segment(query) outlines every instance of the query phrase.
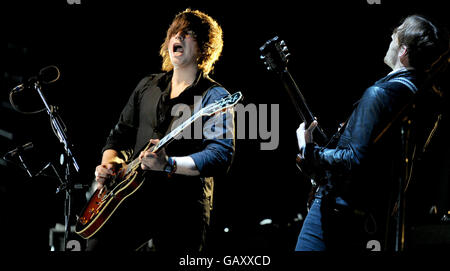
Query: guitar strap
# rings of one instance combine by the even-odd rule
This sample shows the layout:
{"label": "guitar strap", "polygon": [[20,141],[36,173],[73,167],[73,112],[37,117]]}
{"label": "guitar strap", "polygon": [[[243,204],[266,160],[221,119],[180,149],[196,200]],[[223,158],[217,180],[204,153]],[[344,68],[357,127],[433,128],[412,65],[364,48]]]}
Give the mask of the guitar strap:
{"label": "guitar strap", "polygon": [[418,90],[418,88],[408,79],[404,77],[399,77],[392,79],[387,82],[396,82],[400,83],[404,85],[414,93],[416,93]]}
{"label": "guitar strap", "polygon": [[[374,143],[378,142],[381,138],[387,131],[392,125],[402,114],[409,106],[411,106],[413,99],[405,105],[395,116],[386,126],[374,140],[373,143]],[[402,84],[408,88],[413,94],[417,94],[418,89],[410,80],[404,77],[400,77],[389,80],[388,82],[397,82]]]}

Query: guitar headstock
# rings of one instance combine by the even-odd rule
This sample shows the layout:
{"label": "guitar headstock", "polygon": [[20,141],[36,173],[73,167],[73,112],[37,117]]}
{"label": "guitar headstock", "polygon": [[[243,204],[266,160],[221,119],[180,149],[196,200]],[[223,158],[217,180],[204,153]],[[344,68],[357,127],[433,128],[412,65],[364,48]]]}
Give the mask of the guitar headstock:
{"label": "guitar headstock", "polygon": [[261,54],[260,58],[264,61],[264,63],[269,71],[274,71],[278,73],[283,72],[287,68],[288,58],[290,55],[286,44],[284,40],[281,40],[277,35],[275,37],[269,40],[260,48]]}
{"label": "guitar headstock", "polygon": [[237,92],[233,94],[223,98],[215,102],[210,104],[202,109],[202,115],[206,115],[210,116],[226,109],[232,107],[237,104],[239,100],[241,100],[243,96],[241,92]]}

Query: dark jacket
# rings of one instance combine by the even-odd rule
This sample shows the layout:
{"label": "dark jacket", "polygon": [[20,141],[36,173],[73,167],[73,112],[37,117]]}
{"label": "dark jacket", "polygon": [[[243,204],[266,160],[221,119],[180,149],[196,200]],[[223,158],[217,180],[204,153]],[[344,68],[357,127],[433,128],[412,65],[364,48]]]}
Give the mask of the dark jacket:
{"label": "dark jacket", "polygon": [[371,209],[377,208],[386,203],[392,192],[392,188],[398,182],[398,178],[401,171],[402,147],[400,120],[393,121],[398,113],[410,102],[417,88],[414,71],[402,69],[381,79],[365,91],[357,106],[348,120],[346,126],[339,139],[335,148],[325,148],[312,144],[308,144],[305,150],[305,160],[310,171],[327,171],[329,176],[327,190],[332,191],[347,202],[351,206],[356,208]]}

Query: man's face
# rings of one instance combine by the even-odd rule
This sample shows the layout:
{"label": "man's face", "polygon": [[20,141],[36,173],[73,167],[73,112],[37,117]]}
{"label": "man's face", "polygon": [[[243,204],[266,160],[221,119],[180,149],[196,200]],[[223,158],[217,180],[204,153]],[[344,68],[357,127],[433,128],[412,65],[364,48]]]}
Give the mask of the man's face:
{"label": "man's face", "polygon": [[168,47],[169,53],[170,58],[174,69],[185,67],[191,65],[197,65],[197,59],[199,52],[198,45],[195,39],[194,35],[192,31],[181,31],[174,35],[170,38]]}
{"label": "man's face", "polygon": [[[391,42],[389,46],[389,48],[384,58],[384,63],[388,65],[390,68],[394,69],[394,68],[399,60],[398,59],[398,55],[400,48],[397,35],[397,28],[393,33],[391,36]],[[401,27],[400,25],[399,29]]]}

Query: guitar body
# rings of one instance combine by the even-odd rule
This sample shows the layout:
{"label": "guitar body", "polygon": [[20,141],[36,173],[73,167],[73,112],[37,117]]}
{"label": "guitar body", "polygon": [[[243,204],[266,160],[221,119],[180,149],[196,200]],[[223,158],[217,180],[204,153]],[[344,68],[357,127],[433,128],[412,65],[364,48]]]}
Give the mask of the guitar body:
{"label": "guitar body", "polygon": [[77,221],[75,232],[86,239],[92,237],[107,221],[124,200],[138,190],[142,186],[144,179],[141,175],[140,172],[135,170],[128,174],[122,178],[116,178],[115,182],[119,183],[111,190],[103,189],[101,190],[97,189],[90,199],[80,217]]}

